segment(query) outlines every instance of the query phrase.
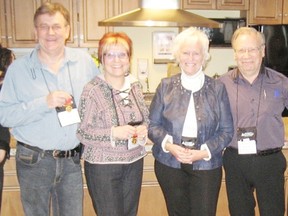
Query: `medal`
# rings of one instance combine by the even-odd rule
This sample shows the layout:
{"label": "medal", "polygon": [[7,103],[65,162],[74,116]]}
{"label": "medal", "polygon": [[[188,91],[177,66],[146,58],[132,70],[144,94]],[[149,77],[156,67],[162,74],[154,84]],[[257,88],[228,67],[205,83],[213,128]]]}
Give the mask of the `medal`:
{"label": "medal", "polygon": [[73,105],[72,99],[70,98],[68,99],[67,99],[65,104],[64,107],[65,105],[65,109],[67,112],[71,112],[71,111],[73,107],[72,105]]}
{"label": "medal", "polygon": [[71,112],[72,108],[72,107],[73,106],[69,105],[65,107],[65,109],[67,112]]}
{"label": "medal", "polygon": [[136,144],[137,142],[137,135],[133,135],[132,140],[132,144]]}

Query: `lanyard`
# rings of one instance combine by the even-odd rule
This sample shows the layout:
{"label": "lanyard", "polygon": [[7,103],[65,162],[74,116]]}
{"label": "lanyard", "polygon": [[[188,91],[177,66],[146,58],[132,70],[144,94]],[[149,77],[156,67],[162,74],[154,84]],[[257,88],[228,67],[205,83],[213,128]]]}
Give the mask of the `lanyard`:
{"label": "lanyard", "polygon": [[[71,87],[72,93],[73,96],[74,94],[74,92],[71,78],[70,67],[68,62],[67,64],[68,72],[69,82]],[[42,66],[41,69],[40,68],[42,76],[45,82],[47,88],[49,92],[50,94],[51,92],[51,91],[49,87],[48,83],[43,71]]]}

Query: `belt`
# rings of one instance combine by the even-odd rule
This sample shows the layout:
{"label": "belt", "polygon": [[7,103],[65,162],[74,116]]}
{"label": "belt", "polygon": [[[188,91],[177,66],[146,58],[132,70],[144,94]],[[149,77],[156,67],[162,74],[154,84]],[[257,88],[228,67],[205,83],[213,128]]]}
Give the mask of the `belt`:
{"label": "belt", "polygon": [[[277,147],[279,148],[275,148],[259,151],[257,151],[257,154],[251,154],[249,155],[254,155],[265,156],[277,153],[281,151],[282,149],[282,147]],[[228,147],[226,148],[232,151],[237,151],[238,154],[238,149],[232,147]]]}
{"label": "belt", "polygon": [[78,146],[75,148],[71,150],[64,151],[60,150],[44,150],[34,146],[31,146],[27,144],[17,141],[17,144],[21,145],[31,150],[35,151],[39,153],[44,153],[46,155],[53,156],[55,158],[66,158],[73,157],[79,155],[80,151],[80,146]]}
{"label": "belt", "polygon": [[257,152],[257,155],[264,156],[269,155],[280,152],[282,149],[282,147],[277,147],[279,148],[276,148],[264,150]]}

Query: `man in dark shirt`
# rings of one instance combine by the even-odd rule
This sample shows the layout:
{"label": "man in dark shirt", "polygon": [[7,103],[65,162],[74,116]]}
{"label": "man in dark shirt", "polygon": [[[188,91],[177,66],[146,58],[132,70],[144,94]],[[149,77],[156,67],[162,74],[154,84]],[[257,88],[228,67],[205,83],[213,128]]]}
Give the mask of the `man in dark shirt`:
{"label": "man in dark shirt", "polygon": [[[8,128],[5,128],[0,125],[0,211],[1,209],[2,194],[4,173],[3,168],[6,158],[9,157],[9,153],[10,149],[9,145],[10,141],[10,133]],[[6,71],[9,65],[11,64],[15,57],[12,51],[8,49],[3,47],[0,44],[0,90],[1,92],[2,83],[5,76]]]}
{"label": "man in dark shirt", "polygon": [[256,191],[260,214],[262,216],[283,216],[285,211],[284,200],[284,172],[286,168],[286,160],[281,150],[284,143],[284,128],[281,114],[285,107],[288,107],[288,78],[272,69],[265,67],[262,62],[265,52],[265,39],[262,33],[258,32],[253,28],[243,27],[236,30],[232,38],[232,46],[234,50],[234,55],[238,68],[231,70],[219,79],[225,84],[228,93],[233,116],[235,132],[232,141],[226,149],[223,157],[226,176],[226,183],[229,205],[229,209],[231,216],[251,216],[255,215],[255,199],[253,195],[254,190]]}

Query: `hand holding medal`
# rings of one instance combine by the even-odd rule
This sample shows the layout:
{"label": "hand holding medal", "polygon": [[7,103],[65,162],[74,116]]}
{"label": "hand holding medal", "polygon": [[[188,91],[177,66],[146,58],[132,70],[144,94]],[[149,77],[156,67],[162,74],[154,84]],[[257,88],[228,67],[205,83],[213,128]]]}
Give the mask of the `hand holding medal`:
{"label": "hand holding medal", "polygon": [[143,122],[141,121],[139,122],[132,122],[128,123],[129,125],[134,126],[136,130],[132,137],[131,138],[131,142],[128,141],[128,149],[130,149],[136,147],[140,145],[144,146],[147,140],[146,139],[148,131],[146,126],[141,124],[143,124]]}
{"label": "hand holding medal", "polygon": [[[136,126],[138,126],[142,124],[144,122],[140,121],[135,121],[137,122],[130,122],[127,124],[135,127],[136,130]],[[137,142],[137,140],[138,134],[136,133],[131,137],[132,141],[131,139],[132,144],[136,144]]]}

